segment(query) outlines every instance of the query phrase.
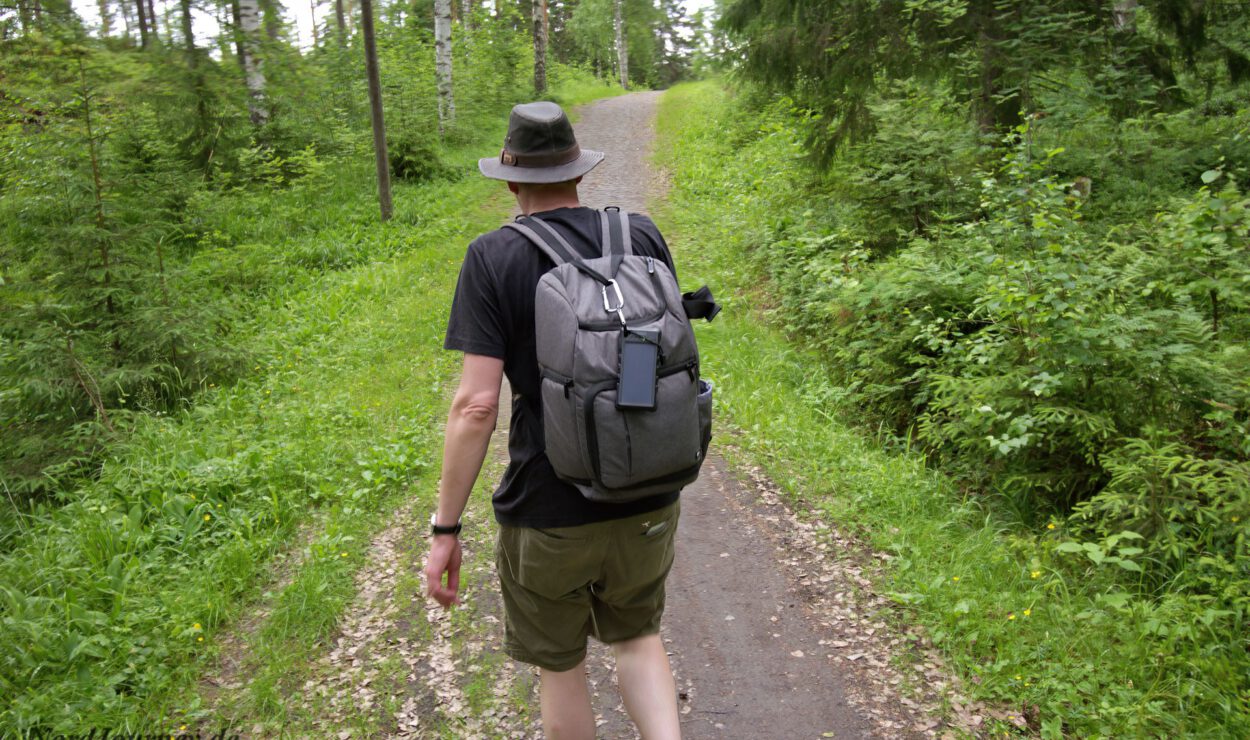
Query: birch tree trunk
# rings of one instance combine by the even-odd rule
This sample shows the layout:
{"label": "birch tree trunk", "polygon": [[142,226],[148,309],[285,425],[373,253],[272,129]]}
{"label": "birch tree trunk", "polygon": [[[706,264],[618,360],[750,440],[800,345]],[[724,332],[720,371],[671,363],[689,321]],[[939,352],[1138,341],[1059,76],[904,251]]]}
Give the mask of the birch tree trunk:
{"label": "birch tree trunk", "polygon": [[345,14],[343,0],[335,0],[335,7],[337,30],[337,35],[340,46],[345,45],[346,37],[346,27]]}
{"label": "birch tree trunk", "polygon": [[463,27],[467,29],[471,27],[472,15],[474,7],[474,0],[461,0],[460,5],[461,22]]}
{"label": "birch tree trunk", "polygon": [[269,117],[265,98],[266,83],[261,63],[257,56],[257,50],[260,27],[259,5],[257,0],[238,0],[240,30],[241,38],[238,46],[249,96],[249,113],[252,123],[259,126],[267,122]]}
{"label": "birch tree trunk", "polygon": [[[390,172],[382,104],[373,21],[372,0],[361,0],[361,21],[365,55],[375,154],[375,159],[381,220],[385,222],[392,217],[392,204],[390,184]],[[448,8],[448,16],[450,11],[449,0],[441,0]]]}
{"label": "birch tree trunk", "polygon": [[547,5],[547,0],[532,0],[533,22],[534,68],[534,88],[537,96],[542,96],[547,91],[547,49],[548,43],[546,17]]}
{"label": "birch tree trunk", "polygon": [[438,96],[438,110],[440,131],[455,120],[455,112],[452,77],[451,12],[451,0],[434,0],[435,26],[435,68]]}
{"label": "birch tree trunk", "polygon": [[628,70],[628,53],[625,41],[626,32],[622,9],[623,0],[614,0],[614,21],[620,81],[622,88],[628,89],[629,85]]}

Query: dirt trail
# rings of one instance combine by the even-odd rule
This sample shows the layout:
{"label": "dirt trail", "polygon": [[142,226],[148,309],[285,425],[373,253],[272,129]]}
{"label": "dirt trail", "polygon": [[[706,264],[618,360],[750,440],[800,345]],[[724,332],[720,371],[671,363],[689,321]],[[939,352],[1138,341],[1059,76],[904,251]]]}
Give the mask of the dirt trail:
{"label": "dirt trail", "polygon": [[[714,446],[702,478],[683,492],[677,558],[668,583],[669,597],[663,629],[681,692],[684,735],[688,738],[926,737],[939,734],[939,690],[951,684],[941,674],[939,657],[931,651],[908,678],[891,658],[916,637],[895,634],[884,621],[890,606],[871,592],[860,561],[871,563],[872,555],[821,524],[807,523],[782,504],[773,486],[758,475],[749,486],[734,476]],[[582,181],[583,203],[595,207],[614,205],[641,213],[664,197],[665,179],[649,162],[658,92],[646,92],[605,100],[584,109],[576,127],[582,145],[607,152],[604,163]],[[596,647],[589,662],[603,737],[634,737],[634,732],[616,697],[607,649]],[[674,255],[680,274],[682,255]]]}
{"label": "dirt trail", "polygon": [[[662,633],[675,666],[685,738],[768,738],[933,737],[976,733],[988,713],[961,700],[958,684],[947,676],[938,654],[916,633],[897,628],[890,602],[872,591],[870,578],[883,556],[802,511],[791,510],[768,479],[750,469],[731,470],[718,451],[723,435],[715,442],[701,479],[683,492],[677,559],[669,581],[669,599]],[[501,605],[492,560],[493,521],[488,497],[505,464],[508,421],[502,418],[492,443],[492,456],[466,511],[461,606],[447,613],[423,597],[420,580],[427,543],[427,512],[405,505],[370,545],[371,560],[357,575],[358,595],[323,654],[293,681],[286,694],[284,733],[311,737],[540,738],[535,670],[503,657]],[[594,207],[613,205],[641,212],[664,197],[664,178],[649,165],[657,93],[635,93],[586,106],[576,126],[582,145],[607,152],[607,160],[583,181],[583,202]],[[636,737],[618,698],[609,649],[592,641],[588,666],[601,738]],[[248,736],[269,736],[273,728],[256,725]]]}

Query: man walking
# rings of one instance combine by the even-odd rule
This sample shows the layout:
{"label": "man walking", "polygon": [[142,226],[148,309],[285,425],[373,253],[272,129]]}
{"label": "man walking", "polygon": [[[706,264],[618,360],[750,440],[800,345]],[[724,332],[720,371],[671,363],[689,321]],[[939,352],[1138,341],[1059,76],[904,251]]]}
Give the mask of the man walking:
{"label": "man walking", "polygon": [[[468,248],[453,301],[444,347],[465,352],[462,375],[448,418],[438,504],[432,523],[432,543],[425,570],[428,593],[447,609],[456,602],[460,567],[459,520],[486,454],[497,417],[501,380],[506,374],[513,391],[508,467],[492,499],[500,530],[495,552],[505,610],[505,650],[513,658],[540,667],[541,716],[547,738],[595,738],[595,724],[584,667],[588,635],[613,646],[619,687],[627,711],[646,740],[680,738],[674,679],[659,631],[679,512],[678,491],[664,492],[623,503],[597,503],[557,477],[546,455],[535,332],[535,288],[555,263],[516,230],[502,228],[478,237]],[[554,103],[539,102],[515,106],[501,155],[478,162],[484,176],[506,181],[522,212],[549,225],[584,258],[600,256],[605,232],[598,212],[580,205],[577,184],[605,155],[580,148],[565,113]],[[635,214],[628,220],[633,253],[673,265],[666,245],[651,219]]]}

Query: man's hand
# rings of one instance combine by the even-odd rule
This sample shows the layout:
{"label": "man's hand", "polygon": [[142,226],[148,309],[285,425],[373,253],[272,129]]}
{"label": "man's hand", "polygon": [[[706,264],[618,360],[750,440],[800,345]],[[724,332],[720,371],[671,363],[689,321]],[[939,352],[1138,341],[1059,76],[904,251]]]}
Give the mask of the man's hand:
{"label": "man's hand", "polygon": [[[427,593],[446,609],[450,608],[452,604],[458,604],[459,573],[462,557],[459,538],[453,535],[433,535],[425,569],[427,584]],[[447,584],[443,584],[443,574],[447,574]]]}

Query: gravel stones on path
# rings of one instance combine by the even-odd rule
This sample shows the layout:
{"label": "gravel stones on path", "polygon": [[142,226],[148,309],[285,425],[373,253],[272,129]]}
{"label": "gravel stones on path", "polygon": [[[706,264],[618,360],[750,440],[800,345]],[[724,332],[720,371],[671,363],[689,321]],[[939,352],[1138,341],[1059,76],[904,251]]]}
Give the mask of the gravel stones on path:
{"label": "gravel stones on path", "polygon": [[[698,482],[683,491],[677,550],[662,633],[676,673],[684,738],[933,738],[978,735],[991,718],[1023,726],[1023,720],[968,702],[920,631],[902,626],[898,609],[872,587],[885,557],[798,506],[793,507],[758,469],[731,470],[718,451],[720,435]],[[491,546],[495,531],[489,498],[479,487],[466,514],[463,605],[445,613],[410,581],[421,574],[428,542],[428,513],[407,505],[371,542],[369,563],[357,575],[358,594],[339,631],[290,702],[294,724],[318,737],[374,737],[541,738],[535,670],[502,656],[502,612]],[[606,152],[605,162],[585,177],[581,189],[583,204],[641,212],[664,195],[664,179],[650,164],[657,91],[606,99],[581,109],[575,128],[582,146]],[[593,642],[587,664],[600,738],[636,738],[617,693],[610,649]],[[488,491],[497,482],[506,458],[507,418],[501,418],[492,443],[492,459],[483,474]]]}

